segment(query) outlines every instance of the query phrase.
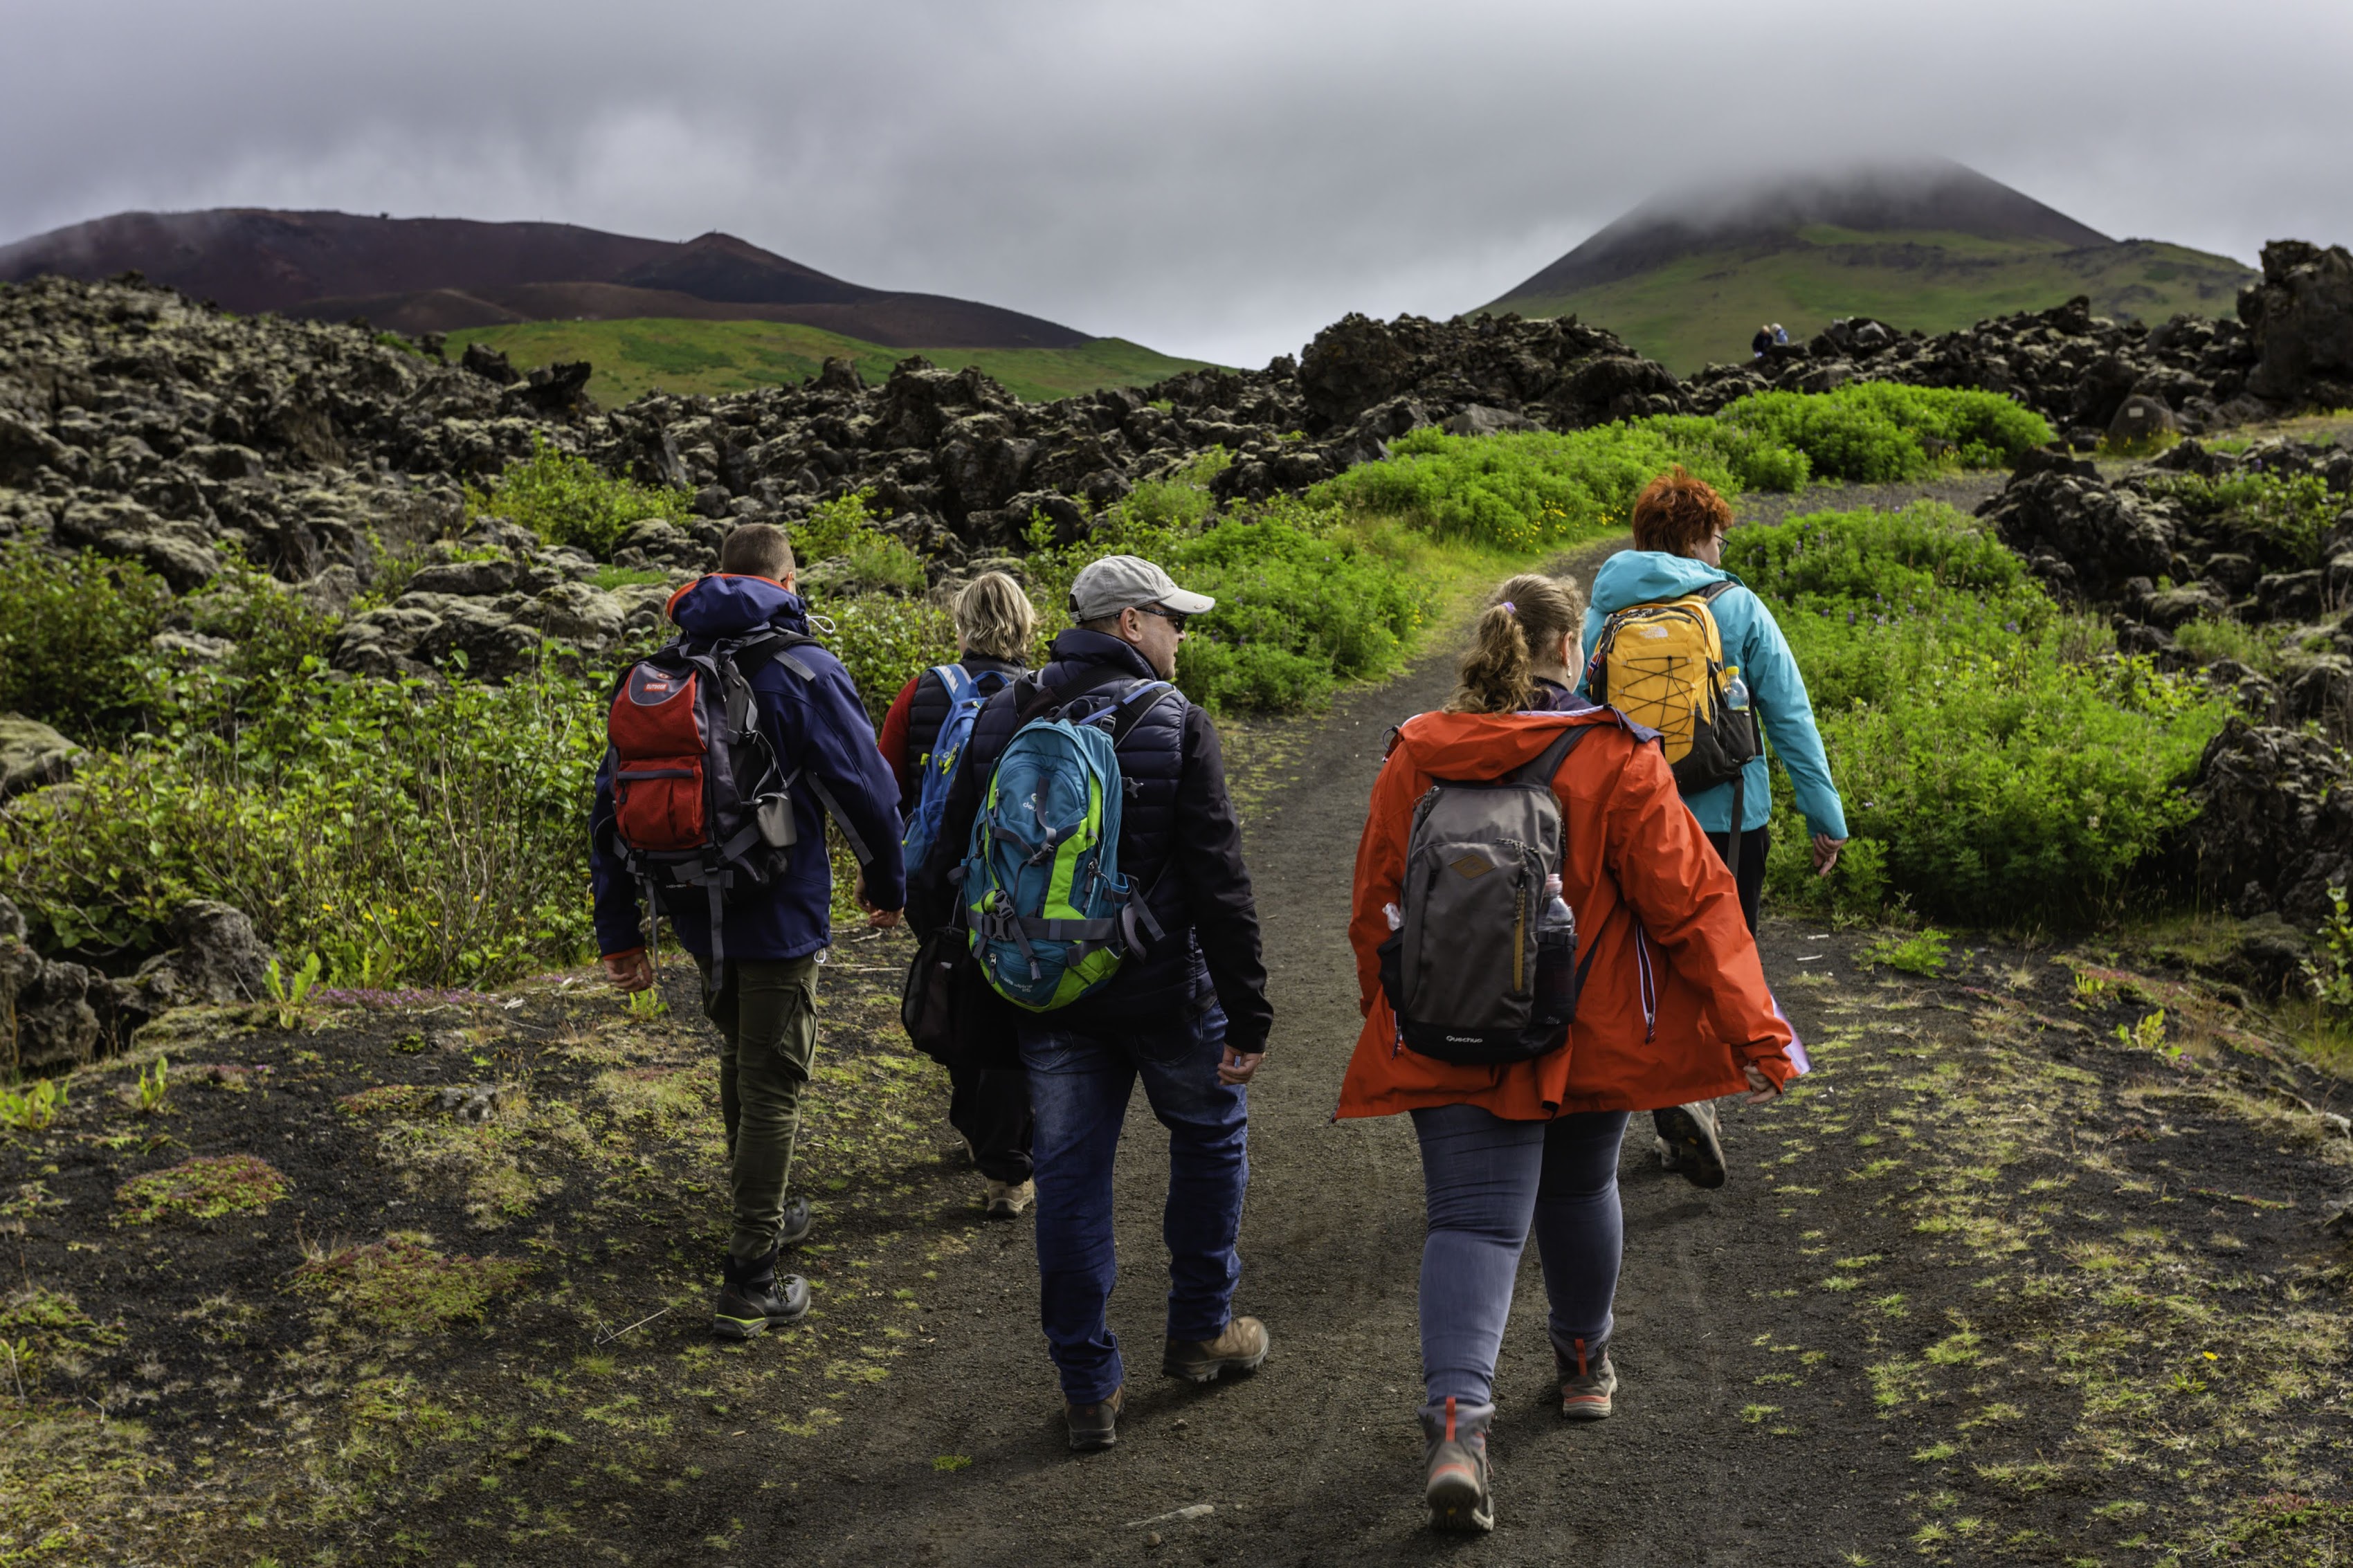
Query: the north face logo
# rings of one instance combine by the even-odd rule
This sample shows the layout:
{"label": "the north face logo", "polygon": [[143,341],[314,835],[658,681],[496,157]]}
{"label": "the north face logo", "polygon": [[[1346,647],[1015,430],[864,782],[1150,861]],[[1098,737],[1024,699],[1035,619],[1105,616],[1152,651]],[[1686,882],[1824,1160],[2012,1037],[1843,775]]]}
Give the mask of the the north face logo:
{"label": "the north face logo", "polygon": [[1466,855],[1451,863],[1451,868],[1468,879],[1475,879],[1490,872],[1493,868],[1488,861],[1472,855]]}

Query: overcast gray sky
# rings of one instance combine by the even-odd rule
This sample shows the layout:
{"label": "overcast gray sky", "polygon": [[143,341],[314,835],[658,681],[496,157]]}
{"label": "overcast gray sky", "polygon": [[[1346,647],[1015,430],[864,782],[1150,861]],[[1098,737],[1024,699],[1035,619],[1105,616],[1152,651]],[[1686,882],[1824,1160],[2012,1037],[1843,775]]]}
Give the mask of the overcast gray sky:
{"label": "overcast gray sky", "polygon": [[2116,236],[2153,236],[2252,259],[2267,237],[2353,242],[2353,5],[2342,0],[2041,0],[1567,2],[895,0],[531,4],[473,0],[6,0],[0,66],[0,242],[128,207],[298,206],[487,218],[545,218],[680,239],[719,227],[856,282],[974,297],[1174,352],[1255,365],[1348,310],[1448,315],[1492,299],[1662,185],[1862,153],[1948,154]]}

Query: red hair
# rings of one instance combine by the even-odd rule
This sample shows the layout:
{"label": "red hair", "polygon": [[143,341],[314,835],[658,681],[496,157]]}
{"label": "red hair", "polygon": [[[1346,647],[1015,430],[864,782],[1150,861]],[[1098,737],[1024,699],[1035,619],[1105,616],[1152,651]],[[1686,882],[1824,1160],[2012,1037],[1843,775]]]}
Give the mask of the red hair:
{"label": "red hair", "polygon": [[1693,548],[1714,533],[1728,530],[1734,521],[1731,505],[1710,485],[1678,466],[1652,480],[1637,498],[1631,515],[1631,529],[1637,549],[1678,555],[1692,555]]}

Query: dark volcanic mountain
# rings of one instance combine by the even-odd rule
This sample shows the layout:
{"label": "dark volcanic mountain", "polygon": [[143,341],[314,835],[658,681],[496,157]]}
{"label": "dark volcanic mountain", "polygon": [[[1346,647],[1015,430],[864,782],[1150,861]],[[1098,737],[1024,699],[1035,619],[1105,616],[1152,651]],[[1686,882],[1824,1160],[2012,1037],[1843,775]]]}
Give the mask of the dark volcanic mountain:
{"label": "dark volcanic mountain", "polygon": [[21,281],[47,273],[92,280],[131,271],[242,313],[273,312],[326,320],[363,316],[378,325],[412,332],[543,320],[674,317],[796,321],[895,348],[1063,348],[1090,342],[1086,334],[1021,312],[942,296],[886,291],[840,280],[720,232],[681,243],[609,234],[573,226],[230,208],[183,214],[126,213],[49,232],[0,248],[0,281]]}
{"label": "dark volcanic mountain", "polygon": [[2116,240],[2026,195],[1947,159],[1875,163],[1673,193],[1643,203],[1482,310],[1543,317],[1573,314],[1608,326],[1681,373],[1712,361],[1746,359],[1747,340],[1761,321],[1781,321],[1794,335],[1809,336],[1839,316],[1872,315],[1908,329],[1948,330],[2006,312],[2045,309],[2081,293],[2103,314],[2156,321],[2179,310],[2211,315],[2225,310],[2253,272],[2235,260],[2145,239]]}

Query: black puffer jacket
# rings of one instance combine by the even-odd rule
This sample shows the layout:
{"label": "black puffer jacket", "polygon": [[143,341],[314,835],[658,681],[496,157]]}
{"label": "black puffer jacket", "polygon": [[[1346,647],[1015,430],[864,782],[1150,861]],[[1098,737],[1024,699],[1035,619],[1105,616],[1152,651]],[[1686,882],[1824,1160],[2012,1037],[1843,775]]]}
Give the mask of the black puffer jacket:
{"label": "black puffer jacket", "polygon": [[[1271,1022],[1254,902],[1240,853],[1239,819],[1228,795],[1217,734],[1207,715],[1188,702],[1175,698],[1158,702],[1131,731],[1118,752],[1126,791],[1119,845],[1120,872],[1150,892],[1149,906],[1165,934],[1142,962],[1131,958],[1103,990],[1053,1015],[1058,1023],[1090,1033],[1165,1027],[1168,1020],[1219,1002],[1227,1015],[1229,1046],[1244,1054],[1263,1051]],[[950,792],[936,852],[919,876],[926,902],[947,903],[946,874],[962,859],[990,772],[1018,727],[1013,689],[993,698],[976,721]],[[1060,635],[1038,679],[1048,688],[1073,685],[1104,665],[1136,679],[1156,678],[1138,651],[1118,638],[1074,628]]]}

